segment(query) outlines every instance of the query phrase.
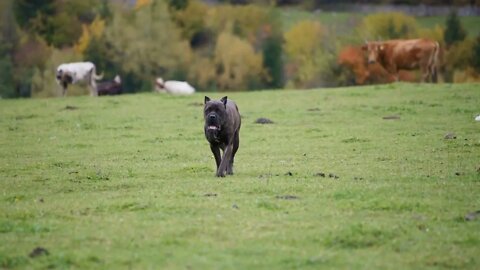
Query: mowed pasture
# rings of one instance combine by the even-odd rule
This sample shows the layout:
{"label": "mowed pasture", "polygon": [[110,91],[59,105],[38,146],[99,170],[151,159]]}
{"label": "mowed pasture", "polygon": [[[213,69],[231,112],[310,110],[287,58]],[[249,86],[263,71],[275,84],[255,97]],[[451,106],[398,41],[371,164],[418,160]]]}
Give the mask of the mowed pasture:
{"label": "mowed pasture", "polygon": [[[93,98],[87,96],[45,99],[0,100],[0,268],[142,269],[475,269],[480,268],[480,218],[473,215],[466,221],[465,216],[480,209],[480,122],[474,122],[474,116],[480,113],[480,84],[441,85],[396,83],[389,85],[301,91],[268,91],[233,93],[206,93],[217,100],[226,94],[237,102],[242,116],[240,147],[235,160],[235,175],[216,179],[214,160],[203,134],[203,92],[185,98],[151,93]],[[272,120],[274,124],[255,124],[260,116]]]}

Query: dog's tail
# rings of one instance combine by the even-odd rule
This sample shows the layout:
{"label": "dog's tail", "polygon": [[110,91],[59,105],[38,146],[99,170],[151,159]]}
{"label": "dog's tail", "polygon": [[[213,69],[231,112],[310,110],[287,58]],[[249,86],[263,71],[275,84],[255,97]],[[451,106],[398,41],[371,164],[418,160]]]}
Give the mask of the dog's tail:
{"label": "dog's tail", "polygon": [[92,69],[92,78],[95,80],[99,80],[103,79],[104,74],[103,73],[103,72],[99,75],[96,74],[96,69],[95,65]]}

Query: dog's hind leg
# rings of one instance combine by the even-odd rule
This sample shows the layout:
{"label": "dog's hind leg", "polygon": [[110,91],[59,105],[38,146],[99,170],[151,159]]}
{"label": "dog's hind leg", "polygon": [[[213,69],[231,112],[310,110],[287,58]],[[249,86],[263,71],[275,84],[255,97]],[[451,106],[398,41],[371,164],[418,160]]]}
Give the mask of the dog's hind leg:
{"label": "dog's hind leg", "polygon": [[92,80],[90,86],[90,92],[91,96],[98,96],[98,91],[96,83],[94,80]]}
{"label": "dog's hind leg", "polygon": [[227,174],[229,175],[233,175],[233,168],[234,158],[237,151],[239,147],[239,132],[237,131],[234,136],[232,154],[229,164],[229,166],[227,166]]}

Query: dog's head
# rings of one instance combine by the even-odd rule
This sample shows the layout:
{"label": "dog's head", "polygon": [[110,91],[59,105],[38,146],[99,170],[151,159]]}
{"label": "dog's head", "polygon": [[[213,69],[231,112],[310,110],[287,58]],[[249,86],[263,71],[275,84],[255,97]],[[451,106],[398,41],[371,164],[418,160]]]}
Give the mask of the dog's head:
{"label": "dog's head", "polygon": [[57,82],[63,84],[69,84],[73,83],[73,78],[72,74],[68,72],[64,72],[63,70],[59,69],[58,71],[57,69],[56,78]]}
{"label": "dog's head", "polygon": [[205,96],[204,113],[205,125],[205,129],[207,132],[218,133],[227,119],[227,113],[226,109],[227,99],[227,95],[220,100],[211,100],[209,97]]}
{"label": "dog's head", "polygon": [[58,69],[56,73],[56,79],[59,83],[62,79],[63,75],[63,71],[62,69]]}

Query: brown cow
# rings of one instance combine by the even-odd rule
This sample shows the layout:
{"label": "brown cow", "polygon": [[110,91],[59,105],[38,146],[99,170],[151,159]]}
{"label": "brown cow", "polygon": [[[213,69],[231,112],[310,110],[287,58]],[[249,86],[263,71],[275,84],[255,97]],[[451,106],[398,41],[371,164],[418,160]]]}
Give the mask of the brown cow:
{"label": "brown cow", "polygon": [[439,56],[440,48],[438,42],[427,39],[413,39],[409,40],[392,40],[381,42],[368,42],[361,48],[368,52],[368,63],[372,64],[377,62],[398,80],[398,74],[399,70],[407,70],[420,69],[422,76],[422,82],[429,80],[432,82],[437,82],[437,70],[439,62]]}
{"label": "brown cow", "polygon": [[[393,82],[397,79],[393,75],[389,74],[379,63],[368,65],[366,57],[360,46],[346,46],[339,52],[338,59],[338,64],[346,68],[352,72],[355,78],[355,84],[359,85],[377,83],[388,83]],[[398,74],[398,80],[412,82],[417,81],[416,76],[410,71],[400,70]]]}

